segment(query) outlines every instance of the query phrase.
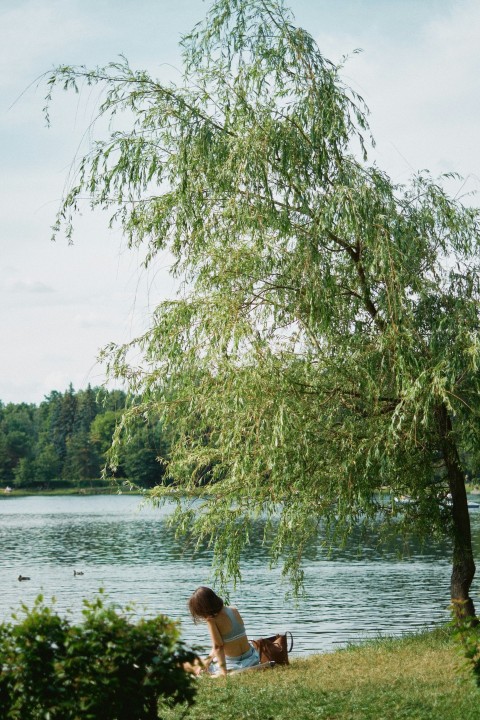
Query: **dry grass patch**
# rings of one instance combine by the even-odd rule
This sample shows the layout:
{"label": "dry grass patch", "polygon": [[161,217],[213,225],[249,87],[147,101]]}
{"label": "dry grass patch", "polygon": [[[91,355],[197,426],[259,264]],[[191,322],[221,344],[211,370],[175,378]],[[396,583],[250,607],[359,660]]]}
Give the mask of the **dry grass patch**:
{"label": "dry grass patch", "polygon": [[[344,688],[373,683],[393,682],[400,683],[420,682],[441,684],[447,683],[457,676],[461,664],[450,642],[442,647],[440,643],[433,648],[414,641],[405,640],[393,642],[386,641],[324,655],[319,655],[300,662],[307,678],[312,673],[312,682],[318,684],[318,672],[323,676],[323,686],[325,690],[335,690],[340,687]],[[315,667],[309,668],[313,661]]]}

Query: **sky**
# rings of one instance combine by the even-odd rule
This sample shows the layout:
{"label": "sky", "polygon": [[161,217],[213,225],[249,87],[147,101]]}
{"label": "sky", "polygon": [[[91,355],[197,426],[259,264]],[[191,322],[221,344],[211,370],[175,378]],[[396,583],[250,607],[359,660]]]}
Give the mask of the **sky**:
{"label": "sky", "polygon": [[[76,390],[105,383],[105,369],[97,360],[100,349],[112,341],[123,343],[148,327],[152,311],[160,301],[175,294],[175,284],[169,274],[169,256],[164,253],[147,273],[141,268],[141,252],[128,250],[119,229],[108,229],[108,219],[100,213],[91,214],[87,206],[77,220],[73,246],[60,236],[52,243],[51,229],[75,156],[88,149],[92,99],[56,94],[49,129],[43,119],[45,84],[37,79],[58,64],[102,65],[124,54],[134,68],[145,68],[161,80],[180,77],[181,63],[178,41],[203,17],[211,3],[197,0],[0,0],[0,401],[38,403],[53,390],[64,391],[71,382]],[[449,191],[458,196],[480,189],[480,42],[480,2],[474,0],[286,0],[300,26],[305,27],[317,41],[325,56],[336,62],[358,48],[343,67],[343,80],[363,96],[371,111],[370,122],[377,145],[370,157],[397,182],[406,182],[413,173],[426,168],[434,175],[457,171],[465,179],[449,181]]]}

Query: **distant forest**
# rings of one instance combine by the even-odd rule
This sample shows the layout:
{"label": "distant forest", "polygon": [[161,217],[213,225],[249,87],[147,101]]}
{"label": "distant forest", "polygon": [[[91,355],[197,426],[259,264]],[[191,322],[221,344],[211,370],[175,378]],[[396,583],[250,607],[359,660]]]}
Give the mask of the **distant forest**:
{"label": "distant forest", "polygon": [[[28,490],[49,490],[75,488],[103,488],[109,483],[101,477],[116,424],[126,405],[127,396],[123,391],[89,387],[76,392],[71,384],[66,392],[52,391],[39,405],[23,403],[0,404],[0,487]],[[169,459],[169,433],[159,422],[152,424],[140,419],[123,448],[114,479],[121,481],[128,480],[142,488],[148,488],[165,481],[165,464],[161,461]],[[480,463],[478,456],[464,455],[469,481],[478,484]]]}
{"label": "distant forest", "polygon": [[[100,478],[117,420],[125,407],[126,394],[119,390],[107,391],[103,389],[90,387],[76,392],[71,385],[64,393],[53,391],[39,405],[23,403],[0,404],[0,485],[23,489],[57,489],[81,487],[94,488],[108,484]],[[142,421],[137,427],[122,452],[121,461],[114,477],[131,481],[142,487],[150,487],[161,482],[165,471],[164,466],[158,458],[166,457],[168,445],[160,424],[152,425]]]}

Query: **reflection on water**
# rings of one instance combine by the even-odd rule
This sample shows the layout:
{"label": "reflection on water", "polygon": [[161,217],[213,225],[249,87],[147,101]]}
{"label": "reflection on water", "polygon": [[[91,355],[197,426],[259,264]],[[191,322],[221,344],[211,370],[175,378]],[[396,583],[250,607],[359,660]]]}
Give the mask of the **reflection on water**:
{"label": "reflection on water", "polygon": [[[186,610],[186,600],[198,584],[209,584],[210,556],[206,550],[192,558],[175,539],[165,523],[167,510],[139,506],[139,498],[127,496],[50,497],[0,498],[0,570],[2,581],[0,616],[4,619],[21,600],[30,603],[40,591],[48,598],[55,595],[58,608],[80,614],[82,597],[92,597],[102,586],[112,599],[121,603],[136,600],[142,613],[151,614],[163,612],[182,621],[184,639],[191,643],[207,644],[206,628],[192,625]],[[450,552],[446,543],[432,542],[422,549],[412,548],[409,556],[401,557],[394,543],[380,554],[375,548],[375,538],[370,538],[360,555],[353,543],[324,557],[319,547],[312,547],[305,562],[306,596],[297,605],[284,599],[287,588],[282,586],[278,570],[268,570],[266,551],[257,538],[245,555],[241,583],[232,594],[232,601],[240,606],[250,636],[254,637],[288,629],[295,635],[295,652],[304,653],[327,650],[339,644],[381,634],[398,634],[448,620]],[[472,511],[472,527],[477,555],[480,548],[480,511]],[[18,574],[30,576],[30,582],[18,582]],[[74,576],[74,570],[83,571],[84,576]]]}

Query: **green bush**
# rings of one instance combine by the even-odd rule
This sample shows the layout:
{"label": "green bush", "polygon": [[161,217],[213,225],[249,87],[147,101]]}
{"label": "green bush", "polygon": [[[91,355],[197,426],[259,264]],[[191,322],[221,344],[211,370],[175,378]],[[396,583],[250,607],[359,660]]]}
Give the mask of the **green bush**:
{"label": "green bush", "polygon": [[109,481],[101,478],[95,479],[85,479],[71,482],[72,487],[79,488],[104,488],[109,485]]}
{"label": "green bush", "polygon": [[457,603],[452,606],[452,611],[453,619],[451,623],[454,629],[454,637],[458,644],[462,655],[466,658],[467,665],[472,671],[476,684],[480,689],[480,618],[467,616],[462,612],[461,603]]}
{"label": "green bush", "polygon": [[161,706],[193,701],[196,690],[193,676],[183,670],[182,663],[193,660],[194,655],[180,643],[178,625],[164,616],[131,622],[132,608],[120,609],[113,605],[106,605],[100,594],[93,602],[84,601],[83,622],[71,623],[69,618],[61,617],[39,596],[31,609],[22,604],[20,615],[13,615],[13,622],[0,623],[0,717],[10,720],[157,720]]}
{"label": "green bush", "polygon": [[60,478],[52,478],[42,483],[35,483],[44,489],[70,489],[75,487],[77,485],[73,481],[58,477]]}

